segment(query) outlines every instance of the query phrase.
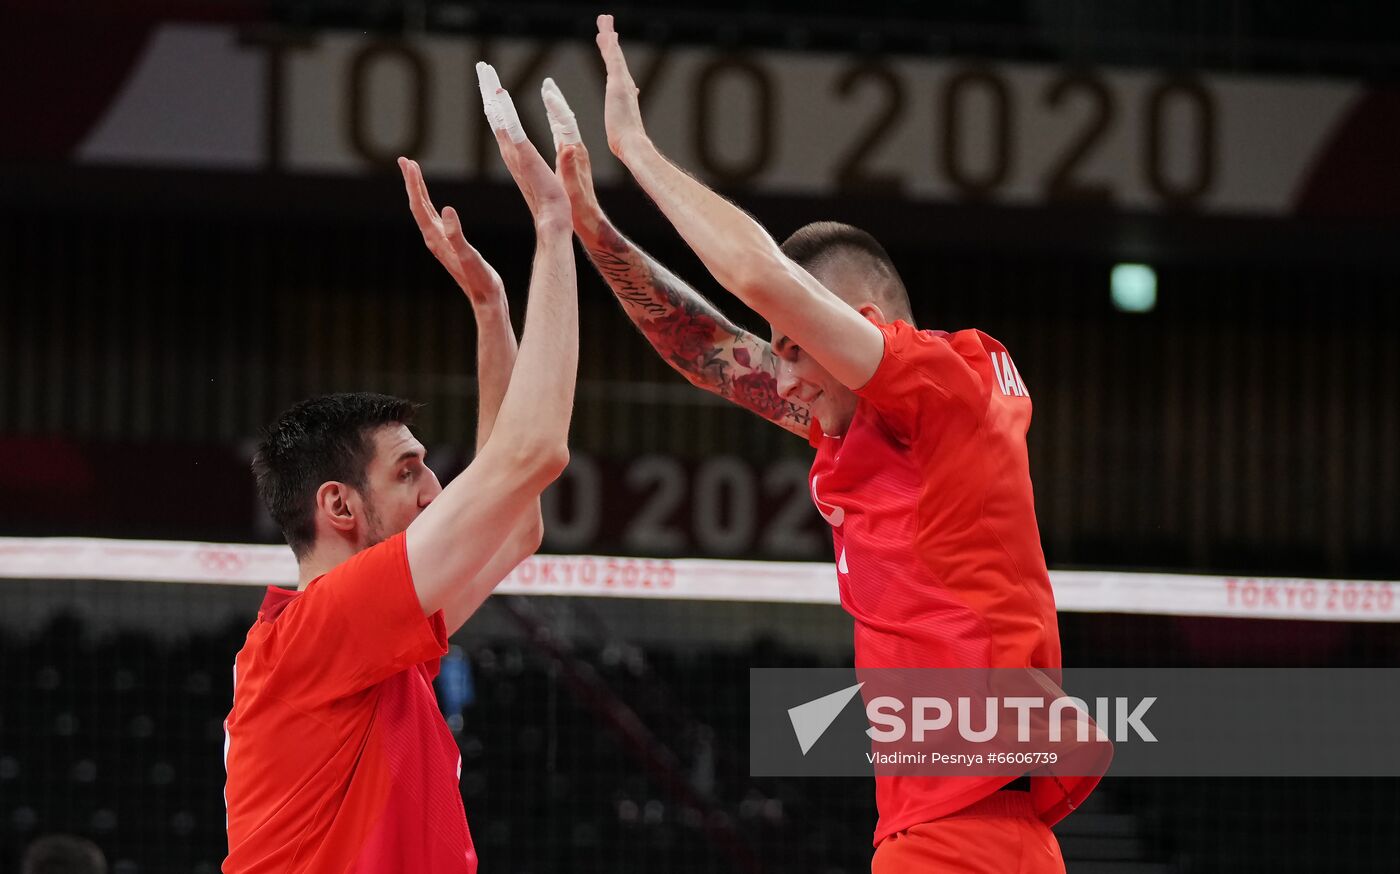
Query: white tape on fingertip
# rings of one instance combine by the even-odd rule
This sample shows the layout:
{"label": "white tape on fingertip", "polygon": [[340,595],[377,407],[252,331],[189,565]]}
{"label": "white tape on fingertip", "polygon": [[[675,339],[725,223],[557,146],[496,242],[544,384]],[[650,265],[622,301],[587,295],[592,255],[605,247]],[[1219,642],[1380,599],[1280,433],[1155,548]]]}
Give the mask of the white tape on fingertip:
{"label": "white tape on fingertip", "polygon": [[484,62],[477,62],[476,69],[485,113],[493,130],[505,131],[512,142],[519,143],[525,139],[525,133],[510,95],[501,86],[498,75],[492,66]]}
{"label": "white tape on fingertip", "polygon": [[476,62],[476,72],[483,103],[483,108],[492,127],[496,129],[499,116],[497,108],[497,93],[501,90],[499,79],[493,67],[485,62]]}
{"label": "white tape on fingertip", "polygon": [[545,105],[556,150],[557,151],[565,145],[578,144],[581,140],[575,115],[558,87],[552,78],[546,78],[541,87],[542,98]]}

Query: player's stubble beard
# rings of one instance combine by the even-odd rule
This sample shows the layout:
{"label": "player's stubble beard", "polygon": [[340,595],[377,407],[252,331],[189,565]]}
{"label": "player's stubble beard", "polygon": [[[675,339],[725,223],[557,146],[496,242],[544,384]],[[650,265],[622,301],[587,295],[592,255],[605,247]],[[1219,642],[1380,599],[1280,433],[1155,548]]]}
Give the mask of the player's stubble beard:
{"label": "player's stubble beard", "polygon": [[374,508],[373,494],[367,491],[365,495],[364,507],[365,521],[364,543],[361,549],[366,549],[384,541],[389,536],[384,533],[381,520]]}

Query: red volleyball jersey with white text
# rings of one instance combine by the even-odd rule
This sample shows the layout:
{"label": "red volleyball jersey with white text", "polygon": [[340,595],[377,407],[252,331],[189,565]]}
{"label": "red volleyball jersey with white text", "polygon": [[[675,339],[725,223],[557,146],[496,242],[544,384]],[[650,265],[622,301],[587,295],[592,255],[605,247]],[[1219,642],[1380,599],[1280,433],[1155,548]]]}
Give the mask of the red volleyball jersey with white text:
{"label": "red volleyball jersey with white text", "polygon": [[459,791],[460,754],[437,706],[432,684],[448,642],[442,612],[425,617],[414,589],[402,533],[353,556],[297,593],[271,586],[235,664],[234,703],[225,725],[226,800],[229,853],[222,870],[228,874],[423,871],[474,874],[478,866]]}
{"label": "red volleyball jersey with white text", "polygon": [[[1060,654],[1056,608],[1038,532],[1025,438],[1033,412],[1029,391],[1003,345],[980,331],[922,332],[903,322],[881,326],[886,350],[875,375],[859,391],[856,412],[845,434],[834,438],[813,427],[810,441],[818,449],[810,474],[811,493],[821,515],[832,526],[841,603],[853,617],[856,668],[1059,668]],[[955,812],[999,789],[1010,776],[918,777],[876,775],[877,844],[891,834]],[[1091,791],[1098,778],[1032,778],[1032,796],[1039,816],[1052,825]]]}

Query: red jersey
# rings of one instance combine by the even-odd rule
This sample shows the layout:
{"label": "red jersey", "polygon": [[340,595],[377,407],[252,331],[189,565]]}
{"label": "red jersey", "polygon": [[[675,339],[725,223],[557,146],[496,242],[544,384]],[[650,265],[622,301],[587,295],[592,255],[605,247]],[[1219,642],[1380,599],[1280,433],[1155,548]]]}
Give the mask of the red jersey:
{"label": "red jersey", "polygon": [[423,871],[475,873],[477,862],[460,796],[460,752],[438,709],[432,683],[448,641],[441,611],[425,618],[413,586],[402,533],[350,558],[297,593],[270,586],[257,619],[235,661],[234,704],[225,724],[226,803],[229,850],[223,872],[360,872]]}
{"label": "red jersey", "polygon": [[[980,331],[932,332],[897,322],[881,327],[886,347],[878,370],[863,388],[850,426],[842,437],[827,436],[814,424],[810,440],[817,449],[810,480],[812,496],[822,516],[832,526],[841,602],[853,618],[856,668],[1056,668],[1061,666],[1057,616],[1036,520],[1025,438],[1033,411],[1029,392],[1003,345]],[[890,834],[955,812],[999,789],[1010,777],[914,777],[877,775],[877,844]],[[1039,817],[1052,825],[1092,790],[1098,778],[1032,779],[1032,794]]]}

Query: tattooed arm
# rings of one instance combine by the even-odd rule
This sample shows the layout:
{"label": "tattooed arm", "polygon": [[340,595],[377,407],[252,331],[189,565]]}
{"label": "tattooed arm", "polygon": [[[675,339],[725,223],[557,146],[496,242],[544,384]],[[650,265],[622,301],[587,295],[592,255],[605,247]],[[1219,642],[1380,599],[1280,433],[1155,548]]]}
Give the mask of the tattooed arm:
{"label": "tattooed arm", "polygon": [[700,294],[677,277],[605,221],[596,240],[585,241],[586,251],[629,317],[664,360],[694,384],[727,399],[799,435],[807,438],[811,421],[810,408],[778,396],[775,355],[768,342],[735,325]]}
{"label": "tattooed arm", "polygon": [[663,359],[693,384],[727,399],[803,437],[808,437],[812,414],[807,406],[784,399],[777,393],[777,359],[768,342],[734,324],[700,294],[616,230],[599,206],[592,185],[591,169],[585,147],[580,143],[564,146],[559,153],[558,170],[571,201],[575,231],[590,258],[630,318]]}

